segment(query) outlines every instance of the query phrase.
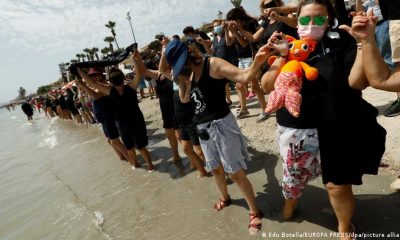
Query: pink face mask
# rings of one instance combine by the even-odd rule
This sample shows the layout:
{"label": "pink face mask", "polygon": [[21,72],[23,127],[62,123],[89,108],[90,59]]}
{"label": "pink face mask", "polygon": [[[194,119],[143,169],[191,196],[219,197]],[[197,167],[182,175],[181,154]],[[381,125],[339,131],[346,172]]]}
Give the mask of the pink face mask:
{"label": "pink face mask", "polygon": [[300,39],[307,40],[320,40],[323,36],[325,32],[325,26],[313,25],[298,25],[298,29],[297,31],[300,38]]}

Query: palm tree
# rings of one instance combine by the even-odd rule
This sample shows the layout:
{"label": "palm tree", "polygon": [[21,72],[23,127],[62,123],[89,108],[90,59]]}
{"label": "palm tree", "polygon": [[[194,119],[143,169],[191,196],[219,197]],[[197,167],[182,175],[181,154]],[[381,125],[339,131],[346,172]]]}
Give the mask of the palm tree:
{"label": "palm tree", "polygon": [[114,53],[114,49],[112,43],[114,41],[114,37],[110,36],[106,36],[108,37],[105,37],[104,41],[109,43],[109,46],[111,53]]}
{"label": "palm tree", "polygon": [[20,87],[18,91],[18,97],[16,98],[21,99],[23,99],[25,97],[26,93],[26,89],[22,87]]}
{"label": "palm tree", "polygon": [[102,55],[103,59],[107,54],[108,56],[109,51],[110,53],[110,48],[106,47],[105,47],[100,50],[100,51]]}
{"label": "palm tree", "polygon": [[69,65],[69,63],[66,63],[62,62],[58,64],[61,76],[62,81],[66,83],[68,82],[67,76],[67,72]]}
{"label": "palm tree", "polygon": [[118,42],[117,44],[115,29],[116,23],[111,21],[108,21],[108,22],[105,26],[110,29],[116,45],[119,50]]}
{"label": "palm tree", "polygon": [[91,49],[93,53],[97,60],[99,60],[98,51],[100,50],[96,47],[94,47]]}
{"label": "palm tree", "polygon": [[90,53],[90,49],[89,48],[85,48],[84,50],[83,48],[83,52],[85,52],[88,60],[91,60]]}
{"label": "palm tree", "polygon": [[90,60],[91,59],[93,62],[95,53],[92,47],[91,49],[89,49]]}
{"label": "palm tree", "polygon": [[241,5],[242,0],[231,0],[231,2],[234,6],[236,8],[240,7]]}
{"label": "palm tree", "polygon": [[81,52],[80,56],[83,62],[84,61],[85,61],[86,54],[82,53]]}
{"label": "palm tree", "polygon": [[80,55],[79,53],[75,55],[78,59],[78,62],[81,62],[81,53]]}

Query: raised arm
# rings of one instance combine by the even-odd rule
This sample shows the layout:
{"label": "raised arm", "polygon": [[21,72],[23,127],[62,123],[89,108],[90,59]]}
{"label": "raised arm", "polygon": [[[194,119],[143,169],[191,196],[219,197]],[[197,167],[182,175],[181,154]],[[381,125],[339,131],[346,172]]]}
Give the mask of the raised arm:
{"label": "raised arm", "polygon": [[172,80],[172,72],[167,62],[165,54],[165,49],[163,46],[162,53],[160,60],[159,69],[159,73],[163,74],[165,77],[171,80]]}
{"label": "raised arm", "polygon": [[264,15],[265,13],[268,17],[269,16],[271,12],[275,12],[279,14],[283,14],[286,15],[291,14],[297,11],[298,7],[299,6],[283,6],[279,7],[275,7],[264,9]]}
{"label": "raised arm", "polygon": [[79,68],[77,68],[78,73],[81,77],[82,78],[86,81],[88,85],[98,90],[102,93],[108,95],[109,95],[110,92],[112,88],[111,86],[101,84],[95,81],[89,76],[85,73]]}
{"label": "raised arm", "polygon": [[266,31],[267,24],[265,21],[261,24],[259,25],[261,26],[257,31],[257,32],[253,34],[247,31],[240,27],[238,30],[243,37],[250,42],[258,42],[263,36],[265,31]]}
{"label": "raised arm", "polygon": [[135,74],[134,79],[130,82],[128,86],[132,88],[132,89],[136,89],[139,84],[142,77],[143,77],[144,67],[145,69],[143,62],[140,57],[139,52],[138,50],[134,50],[131,58],[133,66],[134,66]]}
{"label": "raised arm", "polygon": [[267,45],[265,45],[259,49],[257,53],[253,62],[249,68],[245,69],[240,69],[224,60],[219,58],[210,58],[210,74],[213,78],[220,79],[225,78],[238,83],[246,83],[252,80],[257,72],[258,72],[261,66],[271,54],[270,51],[270,47]]}
{"label": "raised arm", "polygon": [[371,87],[383,90],[396,92],[400,92],[400,65],[392,73],[387,65],[382,58],[377,47],[375,39],[375,26],[377,19],[371,11],[364,17],[361,13],[353,14],[352,28],[343,25],[339,27],[350,33],[358,42],[361,43],[359,51],[362,52],[362,56],[359,60],[361,59],[363,72],[364,72],[368,83]]}
{"label": "raised arm", "polygon": [[86,93],[91,97],[95,99],[98,99],[102,97],[103,95],[95,91],[87,86],[86,83],[83,82],[81,78],[77,77],[76,80],[77,83],[79,88]]}
{"label": "raised arm", "polygon": [[[248,41],[240,34],[238,29],[241,28],[240,25],[234,22],[233,22],[229,24],[230,31],[236,40],[242,47],[246,47],[249,43],[249,41]],[[241,30],[244,31],[246,30]]]}

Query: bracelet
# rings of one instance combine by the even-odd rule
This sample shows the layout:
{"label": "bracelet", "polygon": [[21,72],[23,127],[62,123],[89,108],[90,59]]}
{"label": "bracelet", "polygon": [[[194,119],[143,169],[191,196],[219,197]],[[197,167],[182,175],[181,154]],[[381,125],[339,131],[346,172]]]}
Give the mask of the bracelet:
{"label": "bracelet", "polygon": [[362,43],[357,43],[356,46],[357,44],[357,49],[360,50],[362,50]]}
{"label": "bracelet", "polygon": [[259,23],[260,27],[261,27],[265,29],[266,29],[268,23],[266,22],[268,21],[262,20],[260,24]]}

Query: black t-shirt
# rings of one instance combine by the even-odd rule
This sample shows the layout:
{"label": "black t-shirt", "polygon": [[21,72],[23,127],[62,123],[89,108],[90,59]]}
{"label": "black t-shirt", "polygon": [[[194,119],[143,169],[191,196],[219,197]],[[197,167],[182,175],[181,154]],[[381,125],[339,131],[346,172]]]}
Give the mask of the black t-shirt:
{"label": "black t-shirt", "polygon": [[379,3],[382,14],[384,19],[391,20],[400,20],[400,1],[398,0],[379,0]]}
{"label": "black t-shirt", "polygon": [[220,37],[220,41],[218,41],[218,36],[215,36],[212,44],[213,56],[221,58],[227,61],[236,66],[237,66],[237,61],[236,50],[234,46],[229,46],[226,44],[226,40],[224,36],[222,36]]}
{"label": "black t-shirt", "polygon": [[156,82],[157,86],[156,84],[157,93],[159,97],[160,105],[168,105],[173,104],[173,93],[174,95],[173,86],[173,82],[170,80],[165,78],[164,80],[159,80],[159,78]]}
{"label": "black t-shirt", "polygon": [[60,96],[58,99],[60,107],[63,109],[67,109],[67,105],[65,99],[65,97],[64,96]]}
{"label": "black t-shirt", "polygon": [[193,120],[195,108],[192,100],[187,103],[181,103],[179,95],[179,91],[174,91],[173,96],[175,114],[178,124],[187,125],[193,124]]}
{"label": "black t-shirt", "polygon": [[128,86],[124,86],[123,94],[121,96],[115,87],[111,88],[110,95],[112,102],[115,119],[118,121],[127,123],[139,118],[142,114],[138,104],[137,95],[136,91],[132,89],[132,88]]}
{"label": "black t-shirt", "polygon": [[97,99],[93,101],[93,108],[96,119],[100,122],[102,122],[105,120],[110,120],[114,121],[114,114],[112,100],[110,96],[104,96],[102,97]]}
{"label": "black t-shirt", "polygon": [[309,65],[318,69],[319,73],[318,78],[313,81],[306,80],[303,76],[303,86],[301,91],[302,99],[300,114],[298,118],[293,117],[284,107],[277,111],[277,122],[283,126],[302,129],[307,128],[316,128],[323,119],[336,119],[339,114],[344,114],[344,111],[349,112],[354,111],[348,106],[356,102],[361,105],[361,91],[350,88],[348,82],[348,76],[355,59],[356,50],[355,45],[355,40],[345,33],[340,32],[341,39],[332,39],[324,37],[315,50],[309,57],[307,61]]}
{"label": "black t-shirt", "polygon": [[[238,58],[249,58],[254,56],[257,50],[255,46],[255,44],[249,42],[246,47],[242,47],[238,41],[236,40],[235,39],[235,44]],[[245,24],[243,28],[247,31],[253,34],[257,31],[258,27],[258,23],[255,19],[251,19]]]}
{"label": "black t-shirt", "polygon": [[204,58],[204,64],[202,73],[200,78],[197,82],[193,80],[192,83],[192,88],[190,94],[191,98],[194,102],[195,106],[195,114],[193,120],[194,124],[198,124],[218,119],[224,118],[230,111],[229,107],[226,101],[225,88],[226,80],[212,78],[209,73],[209,57]]}

